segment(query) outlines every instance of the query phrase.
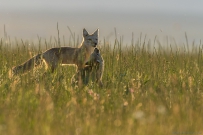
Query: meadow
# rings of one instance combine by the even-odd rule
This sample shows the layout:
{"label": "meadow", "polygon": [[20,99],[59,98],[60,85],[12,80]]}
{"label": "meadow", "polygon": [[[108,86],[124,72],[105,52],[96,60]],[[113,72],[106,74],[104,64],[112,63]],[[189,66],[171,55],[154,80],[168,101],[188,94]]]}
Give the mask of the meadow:
{"label": "meadow", "polygon": [[[78,46],[78,40],[71,41],[67,43],[59,42],[59,38],[47,40],[39,38],[39,42],[35,44],[31,42],[17,39],[13,42],[1,37],[0,47],[0,134],[5,135],[137,135],[182,135],[186,134],[195,135],[203,135],[203,72],[203,46],[201,43],[196,45],[195,43],[191,44],[187,43],[181,46],[177,45],[176,46],[161,44],[158,40],[154,39],[150,42],[140,38],[136,40],[132,40],[132,44],[126,45],[122,43],[122,39],[116,38],[114,43],[109,43],[104,40],[99,46],[102,55],[105,61],[105,68],[103,78],[104,88],[99,88],[96,84],[92,83],[81,89],[71,87],[71,78],[75,72],[75,67],[67,66],[61,66],[52,74],[50,73],[43,77],[44,68],[38,68],[26,74],[13,78],[8,78],[8,72],[13,66],[18,65],[35,55],[49,48],[57,46]],[[154,47],[154,42],[159,45]]]}

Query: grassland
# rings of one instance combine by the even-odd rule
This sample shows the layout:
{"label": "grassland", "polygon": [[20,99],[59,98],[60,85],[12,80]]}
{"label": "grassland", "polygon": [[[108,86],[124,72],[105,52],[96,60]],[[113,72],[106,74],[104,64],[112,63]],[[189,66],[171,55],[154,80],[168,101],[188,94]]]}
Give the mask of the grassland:
{"label": "grassland", "polygon": [[[19,64],[36,54],[48,48],[58,46],[56,42],[42,40],[39,38],[39,44],[28,43],[30,41],[17,40],[13,43],[7,42],[2,38],[0,44],[0,134],[5,135],[136,135],[181,135],[185,134],[196,135],[203,135],[203,129],[203,62],[202,45],[195,46],[189,51],[186,46],[176,47],[161,45],[155,48],[150,42],[140,41],[127,46],[123,45],[121,41],[117,40],[112,45],[104,41],[100,46],[102,55],[105,61],[105,70],[103,78],[104,87],[100,88],[96,85],[91,83],[86,87],[82,89],[71,88],[71,78],[75,71],[75,67],[63,66],[59,67],[54,74],[48,74],[43,79],[42,75],[45,69],[40,68],[18,77],[12,79],[8,78],[8,72],[11,67]],[[67,43],[66,46],[70,46],[74,43]]]}

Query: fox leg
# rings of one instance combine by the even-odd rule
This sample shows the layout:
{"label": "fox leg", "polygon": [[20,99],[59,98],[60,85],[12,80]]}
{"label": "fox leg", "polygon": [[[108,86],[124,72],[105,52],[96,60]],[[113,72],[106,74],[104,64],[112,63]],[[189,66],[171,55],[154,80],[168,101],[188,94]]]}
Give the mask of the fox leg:
{"label": "fox leg", "polygon": [[49,67],[50,67],[51,73],[53,73],[58,66],[58,61],[53,61]]}
{"label": "fox leg", "polygon": [[99,87],[103,87],[103,84],[101,80],[100,80],[96,83],[98,83]]}

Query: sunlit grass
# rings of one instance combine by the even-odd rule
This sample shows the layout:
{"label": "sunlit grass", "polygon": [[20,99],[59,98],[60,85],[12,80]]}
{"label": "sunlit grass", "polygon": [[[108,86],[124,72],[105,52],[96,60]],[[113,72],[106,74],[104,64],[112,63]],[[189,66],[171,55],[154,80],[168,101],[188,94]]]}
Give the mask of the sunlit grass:
{"label": "sunlit grass", "polygon": [[154,49],[152,44],[143,42],[125,46],[117,39],[114,44],[109,44],[105,42],[100,46],[102,55],[105,61],[105,69],[103,79],[104,87],[100,88],[94,84],[90,84],[83,89],[75,89],[71,88],[71,78],[75,72],[75,68],[67,66],[59,67],[55,73],[42,77],[45,68],[39,68],[24,75],[13,78],[8,78],[8,72],[11,67],[20,64],[37,53],[52,47],[57,46],[57,42],[51,41],[43,41],[39,39],[39,44],[35,45],[27,41],[17,40],[13,43],[6,42],[2,39],[0,43],[0,130],[0,134],[17,135],[27,134],[54,135],[62,134],[73,135],[89,135],[93,134],[104,135],[133,135],[137,134],[141,135],[186,134],[203,134],[202,126],[203,126],[202,116],[203,112],[203,75],[202,71],[203,67],[202,46],[193,46],[193,50],[189,51],[184,46],[179,48],[163,47],[166,45],[160,45]]}

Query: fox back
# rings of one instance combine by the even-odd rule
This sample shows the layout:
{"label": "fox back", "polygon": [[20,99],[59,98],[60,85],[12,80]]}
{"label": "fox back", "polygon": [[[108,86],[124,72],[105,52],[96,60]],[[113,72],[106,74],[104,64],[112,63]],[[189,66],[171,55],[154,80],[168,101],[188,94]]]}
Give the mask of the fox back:
{"label": "fox back", "polygon": [[39,65],[40,61],[43,61],[46,65],[47,68],[51,70],[52,73],[55,69],[56,69],[58,65],[62,64],[73,64],[77,66],[79,70],[85,67],[85,63],[90,59],[90,56],[94,50],[94,49],[98,44],[98,28],[93,34],[89,34],[86,30],[87,29],[83,29],[83,40],[80,46],[76,48],[68,47],[60,47],[52,48],[47,50],[41,54],[39,54],[31,58],[26,62],[23,63],[23,64],[16,66],[11,69],[10,74],[11,76],[16,75],[22,73],[26,73],[24,72],[29,71],[32,69],[36,66]]}

